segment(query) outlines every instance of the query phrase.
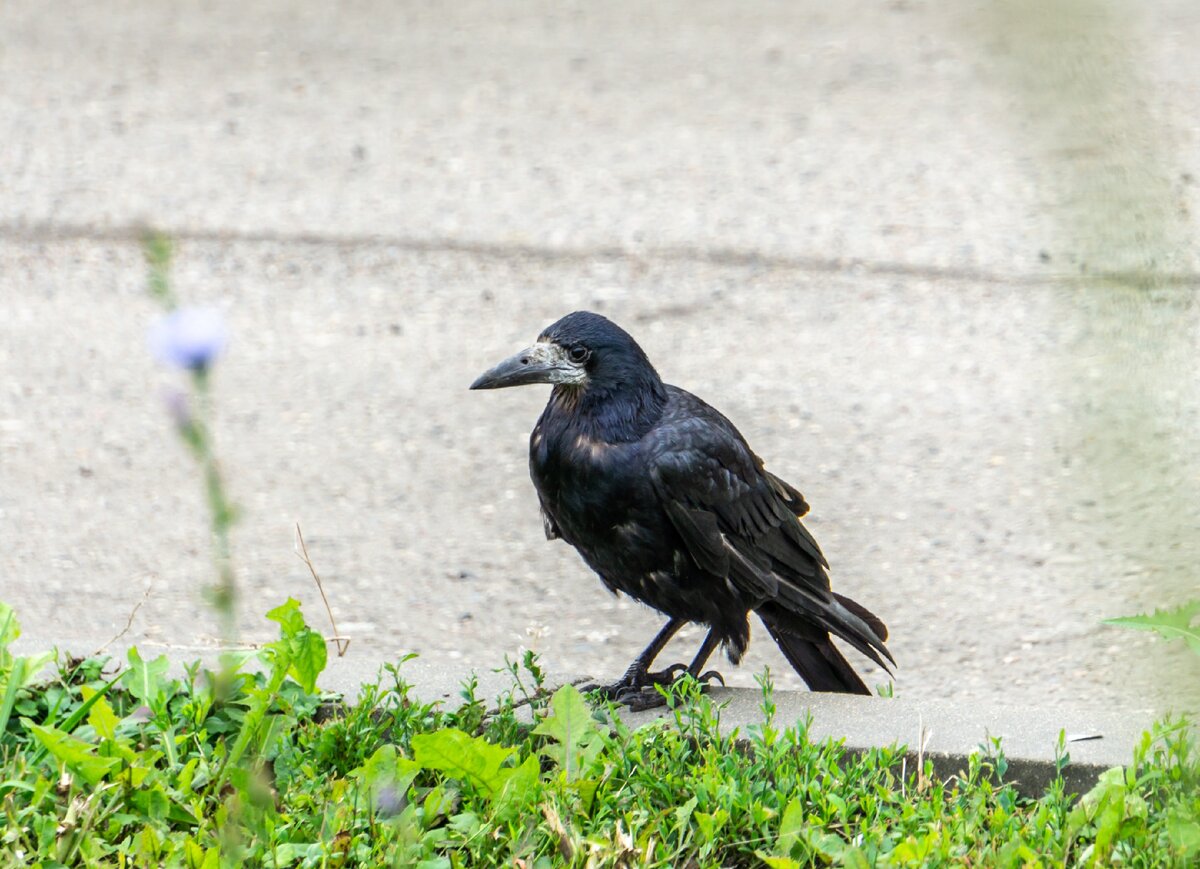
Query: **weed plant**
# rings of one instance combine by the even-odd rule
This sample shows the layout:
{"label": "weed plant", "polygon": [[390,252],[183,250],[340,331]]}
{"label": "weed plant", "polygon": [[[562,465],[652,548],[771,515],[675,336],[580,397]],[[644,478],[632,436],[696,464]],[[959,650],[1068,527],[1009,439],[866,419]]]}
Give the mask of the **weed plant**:
{"label": "weed plant", "polygon": [[229,679],[193,664],[172,677],[165,656],[147,661],[133,649],[119,671],[108,658],[56,659],[51,680],[28,679],[30,661],[6,651],[17,630],[12,610],[0,606],[0,699],[0,864],[52,866],[521,866],[890,866],[1193,865],[1200,854],[1200,769],[1193,730],[1178,721],[1146,733],[1128,767],[1108,771],[1094,789],[1077,800],[1057,779],[1039,799],[1023,799],[1005,779],[1003,750],[977,753],[957,776],[938,781],[931,765],[902,774],[903,745],[853,754],[837,742],[809,740],[806,725],[776,722],[770,680],[763,679],[763,724],[743,733],[721,728],[722,709],[690,681],[667,692],[668,715],[634,730],[608,705],[594,706],[570,684],[548,694],[535,657],[510,665],[513,686],[489,709],[468,681],[455,708],[417,699],[398,665],[390,665],[348,705],[316,689],[324,642],[305,622],[294,600],[272,611],[280,639],[234,664]]}

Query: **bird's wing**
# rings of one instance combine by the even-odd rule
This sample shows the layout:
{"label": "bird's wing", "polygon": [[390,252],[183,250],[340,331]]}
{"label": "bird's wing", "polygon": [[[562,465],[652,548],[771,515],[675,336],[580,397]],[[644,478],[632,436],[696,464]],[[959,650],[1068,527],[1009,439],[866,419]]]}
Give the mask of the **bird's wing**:
{"label": "bird's wing", "polygon": [[673,406],[649,437],[647,450],[650,475],[660,503],[680,535],[692,560],[703,570],[732,584],[744,595],[747,605],[768,619],[774,633],[809,639],[813,624],[835,633],[884,667],[891,656],[883,644],[887,634],[882,622],[857,604],[832,592],[826,569],[828,565],[815,540],[797,517],[807,506],[797,490],[765,470],[733,425],[716,411],[691,395],[678,391]]}
{"label": "bird's wing", "polygon": [[760,469],[777,493],[797,518],[801,518],[809,512],[809,506],[801,493],[785,481],[762,468],[761,460],[756,458]]}
{"label": "bird's wing", "polygon": [[768,472],[732,426],[714,410],[695,399],[696,406],[665,419],[654,434],[650,452],[651,475],[661,504],[684,540],[692,559],[705,571],[738,583],[750,599],[772,599],[789,590],[824,600],[831,595],[825,559],[813,537],[796,518],[807,507],[798,491]]}
{"label": "bird's wing", "polygon": [[660,502],[680,535],[692,560],[703,570],[732,584],[743,596],[749,608],[759,610],[776,637],[793,637],[797,649],[812,641],[813,626],[835,633],[885,668],[884,658],[892,659],[883,643],[888,633],[879,620],[858,605],[832,592],[823,555],[813,538],[797,518],[792,488],[767,473],[736,432],[709,420],[693,418],[666,425],[656,438],[658,449],[652,451],[651,474]]}

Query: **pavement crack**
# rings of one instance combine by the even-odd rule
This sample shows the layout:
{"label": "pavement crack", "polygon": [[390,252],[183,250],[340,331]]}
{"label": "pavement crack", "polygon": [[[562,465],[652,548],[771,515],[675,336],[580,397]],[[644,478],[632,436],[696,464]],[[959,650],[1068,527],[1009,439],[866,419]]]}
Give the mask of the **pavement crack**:
{"label": "pavement crack", "polygon": [[[1122,285],[1193,289],[1200,286],[1200,272],[1147,273],[1132,271],[1078,273],[1070,272],[1017,272],[850,257],[827,257],[786,254],[734,247],[689,245],[629,246],[603,244],[569,247],[447,238],[311,232],[250,231],[226,229],[154,227],[179,241],[225,244],[268,244],[317,246],[344,249],[394,249],[411,252],[460,254],[491,259],[520,259],[547,262],[629,261],[643,263],[696,263],[720,266],[834,274],[852,274],[949,280],[1011,286],[1042,286],[1087,281]],[[147,228],[139,225],[98,226],[57,222],[25,223],[0,223],[0,241],[23,243],[48,243],[72,241],[138,245]]]}

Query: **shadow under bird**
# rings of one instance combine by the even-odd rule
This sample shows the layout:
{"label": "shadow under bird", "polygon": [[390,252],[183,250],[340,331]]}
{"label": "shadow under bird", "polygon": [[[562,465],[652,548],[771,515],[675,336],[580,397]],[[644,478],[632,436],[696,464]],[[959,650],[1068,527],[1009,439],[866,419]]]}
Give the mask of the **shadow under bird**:
{"label": "shadow under bird", "polygon": [[[598,314],[575,311],[545,329],[534,344],[482,374],[470,389],[491,389],[530,384],[551,384],[554,389],[530,439],[530,472],[539,496],[547,539],[561,538],[573,546],[613,593],[622,592],[666,614],[667,623],[617,682],[602,688],[608,696],[638,708],[658,703],[654,685],[668,683],[685,671],[704,681],[720,674],[701,672],[717,645],[723,644],[730,662],[739,663],[750,641],[749,612],[756,612],[786,658],[813,691],[871,693],[831,640],[832,633],[883,667],[894,660],[886,647],[887,631],[882,621],[860,604],[831,590],[826,558],[800,519],[809,508],[800,492],[765,469],[736,428],[719,412],[687,391],[663,382],[640,346],[623,329]],[[651,664],[674,634],[689,621],[710,628],[691,664],[652,672]]]}

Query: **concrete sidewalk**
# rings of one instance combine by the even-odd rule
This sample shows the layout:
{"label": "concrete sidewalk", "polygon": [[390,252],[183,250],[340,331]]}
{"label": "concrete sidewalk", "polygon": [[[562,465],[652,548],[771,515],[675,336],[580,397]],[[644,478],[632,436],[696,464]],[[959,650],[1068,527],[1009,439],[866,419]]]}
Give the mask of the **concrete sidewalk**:
{"label": "concrete sidewalk", "polygon": [[[284,239],[385,239],[400,242],[584,251],[675,251],[707,257],[729,251],[842,266],[854,263],[1010,277],[1078,271],[1078,258],[1052,230],[1056,180],[1097,155],[1048,137],[1037,94],[1026,104],[1008,64],[1026,62],[981,8],[910,2],[789,3],[734,9],[719,3],[531,3],[505,8],[476,0],[451,5],[369,2],[321,8],[298,2],[164,4],[144,1],[45,4],[20,0],[6,4],[0,54],[1,228],[34,236],[83,235],[151,223],[176,233]],[[1130,55],[1156,123],[1162,123],[1181,207],[1197,210],[1199,100],[1194,36],[1200,28],[1200,9],[1186,0],[1114,8],[1118,29],[1094,49]],[[1180,267],[1196,267],[1195,252],[1181,251]]]}
{"label": "concrete sidewalk", "polygon": [[[211,575],[202,493],[188,454],[174,439],[160,396],[179,381],[150,362],[143,336],[157,309],[146,299],[137,228],[154,223],[181,239],[174,280],[182,298],[226,308],[233,342],[214,374],[218,448],[242,517],[234,532],[244,638],[270,638],[262,613],[292,595],[322,627],[318,593],[291,548],[298,521],[361,671],[414,650],[456,671],[488,668],[528,645],[559,672],[619,673],[659,625],[659,616],[607,595],[569,547],[545,543],[526,467],[526,439],[545,396],[468,394],[474,375],[570,309],[595,308],[630,328],[668,380],[695,391],[731,417],[771,469],[804,490],[835,582],[889,622],[901,697],[921,702],[1162,711],[1200,705],[1200,670],[1187,652],[1099,622],[1194,594],[1200,516],[1194,431],[1200,414],[1193,244],[1172,262],[1177,285],[1146,318],[1087,315],[1092,300],[1073,283],[1083,254],[1051,229],[1059,175],[1088,170],[1104,153],[1058,146],[1005,71],[1015,48],[979,32],[980,17],[918,2],[790,3],[736,9],[720,3],[339,4],[5,3],[0,50],[0,596],[18,610],[29,648],[75,640],[92,650],[120,632],[148,589],[127,638],[182,658],[212,647],[217,629],[200,593]],[[1165,130],[1174,209],[1200,209],[1198,4],[1147,5],[1120,43],[1137,57],[1143,107]],[[744,667],[725,671],[741,687],[768,663],[782,688],[798,687],[777,652],[757,636]],[[688,660],[700,633],[692,629],[667,654]],[[1161,353],[1152,336],[1184,335]],[[863,664],[868,685],[886,679]]]}

